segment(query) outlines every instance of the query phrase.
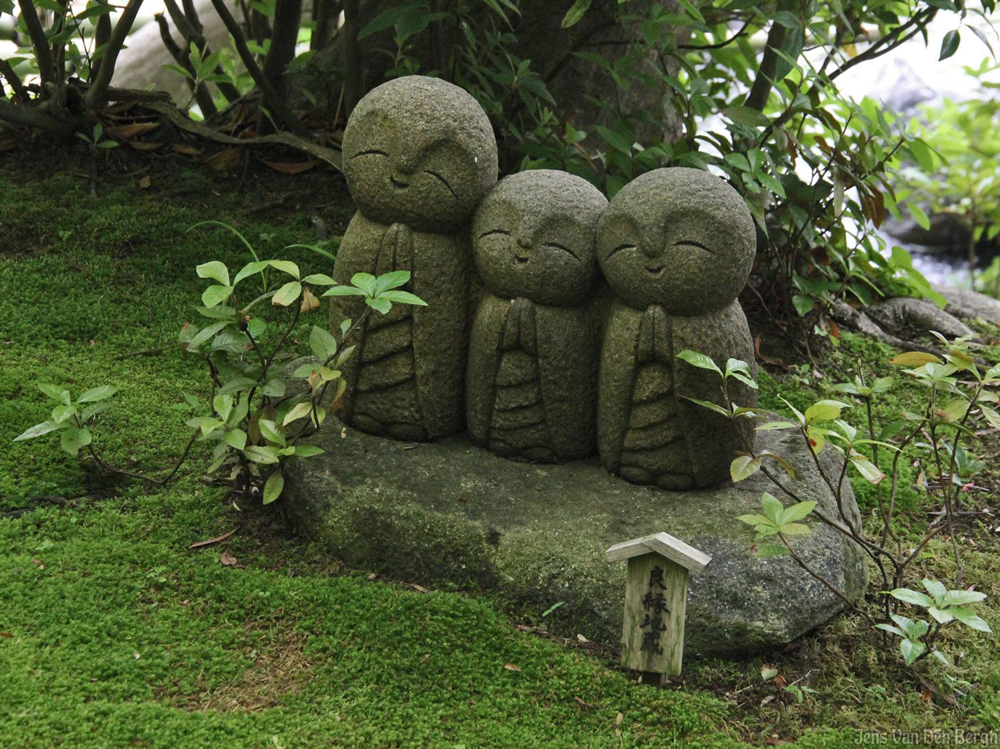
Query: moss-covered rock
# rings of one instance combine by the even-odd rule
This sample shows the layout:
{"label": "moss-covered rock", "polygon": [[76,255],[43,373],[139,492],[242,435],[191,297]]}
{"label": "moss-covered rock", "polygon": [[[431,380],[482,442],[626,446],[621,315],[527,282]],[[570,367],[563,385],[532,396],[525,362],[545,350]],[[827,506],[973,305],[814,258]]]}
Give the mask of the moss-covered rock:
{"label": "moss-covered rock", "polygon": [[[763,475],[710,490],[670,492],[630,484],[607,473],[596,460],[559,465],[532,465],[505,460],[470,444],[464,437],[417,445],[376,438],[333,423],[316,438],[327,452],[289,468],[285,493],[288,506],[304,533],[325,542],[333,555],[403,580],[491,590],[517,611],[539,613],[562,601],[550,618],[550,628],[613,644],[619,641],[624,593],[624,566],[605,563],[602,552],[614,543],[658,531],[667,531],[714,557],[705,571],[691,579],[686,645],[690,653],[721,655],[759,651],[789,642],[841,612],[845,604],[788,558],[760,560],[752,554],[753,532],[735,516],[759,510],[762,491],[786,497]],[[816,522],[810,535],[795,538],[795,549],[808,565],[852,599],[862,594],[867,579],[862,553],[835,530]],[[798,477],[786,483],[802,500],[813,499],[828,517],[840,517],[834,499],[799,440],[787,433],[763,432],[757,445],[787,457]],[[847,516],[857,523],[858,510],[849,488],[843,503]]]}

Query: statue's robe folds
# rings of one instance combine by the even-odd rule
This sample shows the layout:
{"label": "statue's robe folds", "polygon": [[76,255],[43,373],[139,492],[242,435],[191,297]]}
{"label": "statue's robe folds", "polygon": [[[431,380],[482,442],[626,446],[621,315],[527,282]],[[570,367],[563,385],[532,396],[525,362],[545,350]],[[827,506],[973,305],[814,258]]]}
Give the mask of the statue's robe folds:
{"label": "statue's robe folds", "polygon": [[[747,362],[755,372],[752,342],[746,319],[737,300],[722,309],[694,317],[670,316],[658,305],[640,311],[617,302],[613,304],[603,338],[599,376],[598,439],[601,460],[607,469],[633,482],[675,490],[709,487],[729,480],[732,459],[752,446],[755,425],[752,419],[730,420],[688,399],[723,403],[718,375],[675,358],[682,350],[692,350],[710,356],[723,371],[729,357]],[[756,391],[732,378],[728,384],[730,400],[743,407],[756,407]]]}
{"label": "statue's robe folds", "polygon": [[[406,440],[430,440],[454,434],[464,430],[464,373],[467,342],[471,256],[470,242],[467,230],[447,235],[415,231],[402,224],[384,225],[371,221],[358,212],[352,219],[338,251],[333,275],[338,284],[349,285],[356,272],[377,276],[404,269],[412,274],[404,289],[426,301],[427,307],[395,303],[386,316],[374,310],[348,343],[358,346],[341,369],[347,385],[339,414],[345,423],[366,432]],[[331,324],[335,330],[343,319],[358,320],[366,308],[364,300],[355,296],[332,297]]]}
{"label": "statue's robe folds", "polygon": [[502,299],[487,293],[481,299],[472,329],[466,391],[468,428],[473,441],[502,456],[537,462],[559,462],[587,457],[596,453],[596,368],[598,331],[594,312],[588,307],[562,307],[538,305],[526,299]]}

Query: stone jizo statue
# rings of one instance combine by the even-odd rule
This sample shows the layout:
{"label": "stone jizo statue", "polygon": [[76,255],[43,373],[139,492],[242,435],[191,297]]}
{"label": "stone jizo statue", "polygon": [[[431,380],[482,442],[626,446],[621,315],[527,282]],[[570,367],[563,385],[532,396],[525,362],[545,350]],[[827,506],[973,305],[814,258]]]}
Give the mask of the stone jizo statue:
{"label": "stone jizo statue", "polygon": [[599,279],[595,245],[597,223],[608,201],[593,185],[569,173],[547,170],[530,170],[503,178],[483,200],[473,217],[472,234],[475,265],[486,288],[475,317],[470,340],[466,392],[468,428],[473,441],[505,457],[541,462],[565,461],[595,454],[598,323],[592,298]]}
{"label": "stone jizo statue", "polygon": [[[354,342],[359,346],[345,367],[346,389],[341,416],[346,423],[369,433],[407,440],[428,440],[456,433],[465,428],[463,388],[466,358],[471,260],[469,222],[476,205],[497,180],[497,146],[490,122],[476,100],[461,88],[433,77],[409,76],[384,83],[367,94],[353,111],[343,137],[344,171],[351,194],[359,208],[345,234],[332,275],[340,284],[348,284],[353,275],[363,271],[377,276],[395,270],[410,270],[412,280],[403,288],[422,298],[428,306],[395,305],[388,315],[371,314]],[[344,318],[357,319],[365,308],[356,297],[332,297],[331,318],[336,325]]]}
{"label": "stone jizo statue", "polygon": [[[598,442],[601,459],[607,469],[633,482],[677,490],[711,486],[729,479],[729,466],[738,451],[752,445],[753,425],[750,420],[731,421],[685,399],[690,398],[722,402],[717,378],[675,357],[687,348],[711,356],[722,368],[730,356],[754,364],[751,335],[737,297],[749,276],[755,253],[755,224],[740,195],[720,178],[694,168],[659,169],[640,176],[617,193],[602,216],[598,232],[598,260],[615,297],[602,342],[599,378]],[[756,391],[731,380],[730,397],[741,406],[756,406]]]}

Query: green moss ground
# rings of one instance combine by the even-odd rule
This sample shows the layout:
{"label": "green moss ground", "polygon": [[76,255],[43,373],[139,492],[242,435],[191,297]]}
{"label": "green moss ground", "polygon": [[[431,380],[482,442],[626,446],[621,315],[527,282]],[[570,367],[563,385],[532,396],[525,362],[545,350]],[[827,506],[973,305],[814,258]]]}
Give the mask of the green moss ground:
{"label": "green moss ground", "polygon": [[[786,652],[741,662],[690,662],[683,681],[663,690],[642,687],[612,667],[613,652],[588,652],[520,631],[491,600],[367,579],[367,570],[347,570],[316,548],[287,535],[277,514],[239,505],[197,475],[205,456],[197,452],[182,479],[167,489],[111,478],[67,456],[48,438],[14,444],[9,441],[52,409],[35,384],[52,381],[79,390],[105,383],[119,385],[118,407],[104,415],[96,436],[111,462],[147,472],[168,464],[183,446],[188,431],[171,405],[205,388],[198,363],[172,346],[178,328],[193,312],[201,285],[192,267],[212,258],[237,266],[248,259],[238,241],[221,230],[184,231],[199,220],[218,219],[236,224],[266,257],[291,257],[318,271],[326,269],[308,254],[281,252],[283,245],[315,239],[309,210],[262,213],[251,209],[270,200],[255,182],[244,191],[199,172],[176,172],[142,192],[128,179],[91,197],[81,179],[62,172],[20,184],[0,175],[0,480],[0,654],[0,748],[11,749],[138,747],[372,747],[526,747],[738,747],[789,741],[801,748],[853,746],[859,729],[884,732],[935,727],[1000,730],[1000,665],[992,637],[962,640],[966,653],[957,675],[981,685],[961,706],[922,697],[920,684],[883,656],[855,618],[843,618]],[[966,576],[1000,601],[1000,567],[992,537],[970,525]],[[764,662],[776,664],[784,678],[816,690],[801,703],[758,675]],[[766,403],[779,391],[791,400],[812,398],[800,383],[763,377]],[[836,357],[875,361],[885,354],[848,335]],[[332,229],[342,228],[349,209],[343,198],[319,211]],[[192,550],[187,545],[237,529],[224,543]],[[31,500],[39,494],[64,497],[65,507]],[[1000,605],[990,605],[983,616],[1000,624]],[[164,346],[158,355],[116,357]],[[992,495],[978,494],[978,506],[996,504]],[[936,566],[947,575],[949,563],[943,553]],[[222,552],[235,558],[238,566],[223,566]]]}

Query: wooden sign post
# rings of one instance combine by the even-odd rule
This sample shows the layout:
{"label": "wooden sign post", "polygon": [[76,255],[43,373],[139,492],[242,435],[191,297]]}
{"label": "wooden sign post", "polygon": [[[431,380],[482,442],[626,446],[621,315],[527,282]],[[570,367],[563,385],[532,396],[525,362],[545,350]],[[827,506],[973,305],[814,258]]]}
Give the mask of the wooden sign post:
{"label": "wooden sign post", "polygon": [[608,562],[628,560],[622,648],[622,667],[643,672],[643,682],[661,684],[664,674],[680,675],[682,662],[688,574],[698,574],[712,558],[667,533],[660,533],[617,544],[605,552]]}

